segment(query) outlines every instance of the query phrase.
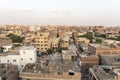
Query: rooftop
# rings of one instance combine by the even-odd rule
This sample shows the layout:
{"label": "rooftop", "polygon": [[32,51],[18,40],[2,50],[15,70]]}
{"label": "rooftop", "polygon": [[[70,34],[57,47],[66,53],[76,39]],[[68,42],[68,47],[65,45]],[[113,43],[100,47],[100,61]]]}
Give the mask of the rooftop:
{"label": "rooftop", "polygon": [[48,60],[43,62],[41,61],[40,63],[32,64],[27,64],[23,70],[23,72],[36,73],[50,73],[53,72],[51,73],[62,72],[69,72],[67,71],[71,70],[75,72],[80,72],[79,68],[78,67],[76,62],[68,61],[63,61],[62,57],[60,56],[62,55],[56,54],[52,56],[51,55],[51,60]]}
{"label": "rooftop", "polygon": [[101,55],[101,60],[103,63],[101,64],[108,65],[114,67],[120,67],[120,55]]}
{"label": "rooftop", "polygon": [[6,64],[0,64],[0,77],[5,77],[7,79],[8,77],[8,80],[17,80],[18,76],[18,67],[16,65]]}
{"label": "rooftop", "polygon": [[33,46],[23,46],[19,49],[22,50],[34,50],[36,48]]}
{"label": "rooftop", "polygon": [[0,56],[4,56],[11,55],[19,55],[19,51],[17,50],[12,50],[2,53],[0,53]]}
{"label": "rooftop", "polygon": [[96,48],[107,49],[116,48],[120,48],[118,45],[114,44],[88,44]]}
{"label": "rooftop", "polygon": [[105,72],[105,71],[101,66],[97,65],[96,65],[92,68],[90,68],[90,70],[92,73],[93,74],[100,80],[114,80],[114,76],[109,73]]}

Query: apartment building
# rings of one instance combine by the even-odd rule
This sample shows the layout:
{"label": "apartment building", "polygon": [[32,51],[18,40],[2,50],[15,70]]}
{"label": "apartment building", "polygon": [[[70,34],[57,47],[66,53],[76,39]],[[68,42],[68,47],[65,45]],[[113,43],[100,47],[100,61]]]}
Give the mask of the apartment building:
{"label": "apartment building", "polygon": [[19,70],[21,71],[27,63],[36,63],[37,59],[36,48],[35,48],[32,46],[24,46],[22,47],[18,50],[11,50],[0,54],[0,63],[4,63],[8,64],[6,63],[10,64],[10,63],[14,65],[17,65]]}
{"label": "apartment building", "polygon": [[53,38],[51,42],[51,45],[52,49],[56,51],[58,48],[60,44],[59,43],[60,38]]}
{"label": "apartment building", "polygon": [[65,38],[61,38],[60,43],[60,47],[65,48],[67,48],[68,50],[70,38],[68,37],[63,37]]}
{"label": "apartment building", "polygon": [[80,38],[75,38],[76,45],[77,44],[83,43],[87,44],[91,41],[90,40],[86,38],[84,38],[78,37]]}
{"label": "apartment building", "polygon": [[50,43],[49,39],[50,41],[49,37],[50,33],[48,32],[38,32],[40,31],[36,32],[35,33],[33,37],[33,39],[31,43],[33,45],[37,48],[37,50],[44,52],[46,52],[46,50],[50,48]]}

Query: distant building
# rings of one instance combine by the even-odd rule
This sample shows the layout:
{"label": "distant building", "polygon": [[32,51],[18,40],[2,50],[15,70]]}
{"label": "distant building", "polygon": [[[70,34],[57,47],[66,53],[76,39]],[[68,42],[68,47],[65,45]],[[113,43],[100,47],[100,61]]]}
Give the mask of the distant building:
{"label": "distant building", "polygon": [[117,38],[119,35],[119,31],[106,31],[105,36],[106,34],[106,38]]}
{"label": "distant building", "polygon": [[41,27],[36,25],[34,26],[29,26],[29,31],[37,31],[41,29]]}
{"label": "distant building", "polygon": [[88,45],[90,42],[90,40],[85,38],[80,38],[82,37],[78,38],[75,38],[75,42],[79,50],[79,48],[81,48],[85,51],[89,50],[88,49]]}
{"label": "distant building", "polygon": [[60,42],[60,47],[65,48],[67,48],[68,50],[70,38],[69,37],[65,37],[61,39]]}
{"label": "distant building", "polygon": [[76,51],[72,50],[71,51],[69,50],[63,50],[62,52],[62,56],[64,61],[77,61],[77,55]]}
{"label": "distant building", "polygon": [[50,48],[50,40],[49,42],[50,38],[49,40],[50,36],[49,38],[50,34],[49,32],[36,32],[33,37],[31,44],[35,46],[37,49],[38,50],[44,52],[48,51],[46,50]]}
{"label": "distant building", "polygon": [[53,38],[51,42],[51,45],[52,49],[56,51],[60,45],[59,40],[61,39],[59,38]]}

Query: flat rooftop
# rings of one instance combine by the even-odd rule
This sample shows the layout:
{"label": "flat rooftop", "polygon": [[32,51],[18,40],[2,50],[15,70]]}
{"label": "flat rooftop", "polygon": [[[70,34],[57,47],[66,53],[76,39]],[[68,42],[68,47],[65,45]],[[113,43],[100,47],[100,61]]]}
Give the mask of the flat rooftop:
{"label": "flat rooftop", "polygon": [[69,72],[67,71],[71,70],[75,72],[80,72],[79,68],[77,64],[77,62],[67,61],[63,61],[62,57],[60,56],[62,55],[56,54],[53,56],[51,56],[51,60],[44,62],[46,61],[42,62],[42,61],[38,63],[34,64],[28,64],[24,67],[23,72],[32,73],[49,73],[64,72]]}
{"label": "flat rooftop", "polygon": [[97,44],[88,44],[96,48],[106,48],[107,49],[111,47],[109,46],[108,46]]}
{"label": "flat rooftop", "polygon": [[19,49],[22,50],[34,50],[36,48],[33,46],[23,46]]}
{"label": "flat rooftop", "polygon": [[116,66],[120,66],[120,55],[101,55],[101,60],[104,64],[105,65],[114,66],[118,67]]}
{"label": "flat rooftop", "polygon": [[19,51],[17,50],[12,50],[2,53],[0,53],[0,56],[4,56],[11,55],[19,55]]}
{"label": "flat rooftop", "polygon": [[112,76],[110,73],[105,72],[105,71],[101,66],[97,65],[96,65],[92,68],[90,68],[91,73],[95,75],[99,80],[114,80],[113,74]]}
{"label": "flat rooftop", "polygon": [[81,57],[94,57],[98,58],[98,56],[92,53],[89,53],[85,52],[87,53],[84,52],[78,55]]}

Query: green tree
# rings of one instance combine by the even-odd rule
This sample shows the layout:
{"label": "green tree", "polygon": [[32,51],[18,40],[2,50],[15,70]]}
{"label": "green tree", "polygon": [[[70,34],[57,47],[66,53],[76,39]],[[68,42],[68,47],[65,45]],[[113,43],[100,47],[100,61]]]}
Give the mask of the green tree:
{"label": "green tree", "polygon": [[51,49],[47,49],[47,53],[50,54],[54,53],[52,52],[54,51],[50,48]]}
{"label": "green tree", "polygon": [[106,38],[106,35],[104,34],[100,34],[98,35],[94,35],[97,37]]}
{"label": "green tree", "polygon": [[18,36],[14,34],[11,33],[6,36],[7,37],[8,37],[13,40],[11,41],[14,43],[22,43],[22,42],[24,39],[24,37]]}
{"label": "green tree", "polygon": [[1,46],[0,47],[0,53],[2,53],[4,48]]}
{"label": "green tree", "polygon": [[102,39],[96,39],[96,42],[94,43],[102,43]]}
{"label": "green tree", "polygon": [[60,46],[57,50],[57,52],[62,53],[62,48]]}
{"label": "green tree", "polygon": [[87,32],[85,36],[86,38],[90,40],[91,43],[93,38],[93,33],[91,32]]}
{"label": "green tree", "polygon": [[67,50],[69,48],[65,48],[59,47],[57,50],[57,52],[62,53],[62,50]]}

